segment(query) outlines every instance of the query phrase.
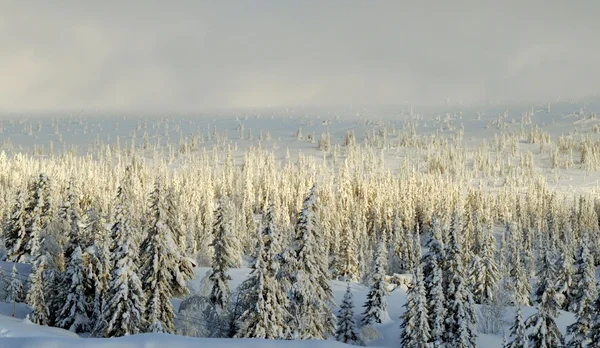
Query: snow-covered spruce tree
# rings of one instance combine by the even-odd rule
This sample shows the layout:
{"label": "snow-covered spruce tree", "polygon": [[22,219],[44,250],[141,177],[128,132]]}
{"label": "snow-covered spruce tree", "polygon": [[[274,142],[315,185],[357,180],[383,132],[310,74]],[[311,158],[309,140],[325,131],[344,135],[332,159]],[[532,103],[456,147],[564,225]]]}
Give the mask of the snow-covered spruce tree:
{"label": "snow-covered spruce tree", "polygon": [[447,261],[445,271],[448,281],[447,288],[445,292],[447,305],[445,342],[453,347],[475,347],[477,335],[475,307],[472,295],[467,287],[463,265],[460,242],[459,242],[456,229],[457,223],[457,214],[453,213],[450,227],[448,244],[446,250]]}
{"label": "snow-covered spruce tree", "polygon": [[587,336],[590,342],[600,342],[600,282],[596,284],[596,291],[598,295],[591,306],[593,315],[592,316],[591,328]]}
{"label": "snow-covered spruce tree", "polygon": [[172,269],[172,288],[173,296],[180,297],[187,295],[190,292],[187,286],[187,282],[194,277],[194,272],[195,262],[187,256],[184,242],[181,241],[185,239],[185,233],[182,229],[182,223],[179,217],[180,216],[179,207],[177,204],[176,193],[173,188],[168,188],[165,197],[165,211],[166,215],[165,219],[166,227],[170,232],[176,248],[173,248],[173,256],[179,267]]}
{"label": "snow-covered spruce tree", "polygon": [[573,300],[572,296],[575,290],[573,287],[575,281],[574,278],[575,273],[573,252],[567,247],[566,250],[560,254],[558,258],[559,262],[559,267],[556,279],[557,292],[561,297],[561,305],[560,309],[567,310],[571,307]]}
{"label": "snow-covered spruce tree", "polygon": [[510,266],[508,279],[506,279],[506,286],[510,291],[513,298],[512,300],[515,305],[531,306],[531,285],[528,278],[520,257],[520,253],[516,253],[513,262]]}
{"label": "snow-covered spruce tree", "polygon": [[589,235],[586,231],[583,236],[580,247],[578,249],[575,256],[575,273],[573,277],[572,298],[569,309],[571,312],[579,313],[580,308],[584,303],[588,304],[593,302],[596,296],[595,277],[595,261],[590,251],[589,246],[590,244]]}
{"label": "snow-covered spruce tree", "polygon": [[536,298],[538,302],[537,312],[527,319],[526,324],[527,328],[532,330],[529,336],[531,347],[535,348],[548,347],[555,347],[563,344],[564,339],[556,324],[555,319],[558,315],[558,310],[560,307],[560,302],[559,295],[556,290],[555,281],[556,274],[554,260],[551,256],[551,251],[544,247],[541,251],[538,273],[538,284],[536,292]]}
{"label": "snow-covered spruce tree", "polygon": [[528,342],[528,338],[526,332],[526,328],[522,313],[521,307],[519,305],[516,312],[514,322],[510,329],[510,340],[502,348],[526,348],[529,346]]}
{"label": "snow-covered spruce tree", "polygon": [[339,279],[355,281],[359,279],[359,273],[355,237],[353,232],[355,229],[354,227],[356,223],[353,218],[350,222],[346,223],[345,227],[342,231],[342,242],[340,246],[340,252],[341,254],[339,260],[340,264],[338,268]]}
{"label": "snow-covered spruce tree", "polygon": [[421,266],[419,264],[414,271],[412,285],[407,294],[407,301],[404,306],[405,311],[402,317],[401,330],[400,338],[402,347],[413,348],[427,348],[432,346],[431,341],[431,329],[429,325],[429,319],[428,308],[425,285]]}
{"label": "snow-covered spruce tree", "polygon": [[214,250],[211,270],[208,276],[212,285],[209,297],[210,304],[205,315],[205,319],[210,325],[209,331],[211,337],[225,337],[230,334],[224,328],[227,314],[230,292],[228,282],[231,278],[228,273],[229,268],[238,262],[235,256],[236,243],[232,224],[231,205],[227,197],[221,196],[215,214],[215,223],[213,227],[213,241],[210,245]]}
{"label": "snow-covered spruce tree", "polygon": [[[100,322],[105,324],[103,310],[104,298],[107,291],[112,267],[110,263],[109,247],[110,249],[110,240],[103,216],[99,214],[95,208],[90,208],[82,215],[82,231],[83,235],[92,237],[93,243],[83,251],[83,256],[85,271],[89,279],[88,283],[92,288],[85,291],[90,307],[89,309],[92,328],[98,327]],[[96,334],[103,334],[103,332],[94,332]]]}
{"label": "snow-covered spruce tree", "polygon": [[500,275],[495,260],[495,249],[496,241],[492,234],[484,234],[480,252],[480,255],[475,255],[471,263],[470,284],[473,284],[473,296],[476,303],[483,304],[493,301],[493,295],[497,291]]}
{"label": "snow-covered spruce tree", "polygon": [[14,264],[11,272],[9,281],[7,282],[5,290],[6,294],[6,302],[11,303],[19,303],[23,302],[24,298],[25,298],[24,287],[23,283],[20,277],[21,277],[18,271],[17,272],[16,264]]}
{"label": "snow-covered spruce tree", "polygon": [[587,233],[585,233],[582,243],[578,250],[576,257],[576,273],[574,277],[576,282],[574,287],[572,307],[576,312],[576,322],[567,327],[567,334],[571,337],[566,346],[576,348],[587,347],[589,343],[588,336],[592,330],[594,311],[594,301],[598,295],[595,283],[595,270],[594,261],[588,247],[589,240]]}
{"label": "snow-covered spruce tree", "polygon": [[387,312],[387,299],[388,291],[386,287],[387,283],[385,281],[385,271],[387,263],[385,248],[385,243],[382,236],[379,242],[373,273],[371,277],[371,286],[365,303],[363,307],[365,308],[361,321],[361,325],[369,325],[381,323],[389,319],[389,316]]}
{"label": "snow-covered spruce tree", "polygon": [[3,228],[4,241],[6,250],[7,250],[6,261],[17,262],[21,256],[25,253],[25,247],[28,243],[29,235],[27,232],[26,225],[28,214],[31,213],[28,209],[28,198],[27,191],[19,189],[16,194],[16,198],[8,220],[4,223]]}
{"label": "snow-covered spruce tree", "polygon": [[66,189],[65,196],[61,205],[59,208],[58,215],[63,233],[66,233],[67,243],[65,247],[65,259],[68,264],[71,254],[77,246],[84,248],[86,243],[82,239],[81,226],[82,228],[82,214],[79,199],[79,194],[73,177],[71,178]]}
{"label": "snow-covered spruce tree", "polygon": [[173,295],[172,288],[172,274],[179,271],[179,262],[180,250],[175,243],[169,227],[166,222],[166,214],[161,183],[157,181],[151,194],[149,208],[150,220],[146,232],[146,237],[140,248],[141,262],[141,279],[146,301],[145,311],[143,315],[146,326],[145,331],[156,333],[174,333],[174,310],[170,300]]}
{"label": "snow-covered spruce tree", "polygon": [[323,339],[334,333],[336,319],[331,310],[333,303],[333,293],[329,281],[330,277],[327,267],[328,262],[327,255],[322,254],[322,249],[319,244],[320,228],[316,213],[317,205],[317,189],[315,184],[304,201],[295,229],[295,236],[291,246],[295,254],[294,267],[294,272],[291,276],[291,289],[289,293],[289,311],[294,321],[293,336],[302,339]]}
{"label": "snow-covered spruce tree", "polygon": [[356,321],[354,314],[354,307],[353,298],[350,286],[350,282],[346,280],[347,286],[346,290],[337,318],[337,326],[335,334],[336,340],[343,343],[360,346],[364,346],[365,344],[359,334]]}
{"label": "snow-covered spruce tree", "polygon": [[89,331],[90,320],[89,319],[89,305],[84,291],[86,287],[85,282],[88,280],[85,274],[81,249],[78,245],[72,252],[66,271],[64,279],[72,281],[67,291],[66,301],[57,319],[58,326],[74,332],[85,332]]}
{"label": "snow-covered spruce tree", "polygon": [[275,253],[279,248],[277,234],[274,221],[274,204],[272,203],[263,218],[262,223],[263,227],[258,236],[254,262],[248,278],[240,287],[244,310],[239,321],[239,330],[236,337],[244,337],[274,339],[284,339],[287,333],[286,331],[289,318],[286,308],[286,294],[276,278],[279,267]]}
{"label": "snow-covered spruce tree", "polygon": [[50,319],[50,315],[49,304],[46,298],[47,280],[46,274],[47,272],[47,263],[50,256],[45,254],[40,256],[34,261],[29,278],[30,286],[26,298],[26,302],[32,310],[30,318],[33,323],[40,325],[49,325]]}
{"label": "snow-covered spruce tree", "polygon": [[7,261],[26,263],[30,263],[33,259],[32,255],[38,255],[41,239],[42,232],[47,228],[49,221],[50,208],[49,185],[47,176],[41,173],[37,181],[29,185],[27,194],[22,191],[18,193],[15,205],[12,211],[11,217],[4,229],[7,252]]}
{"label": "snow-covered spruce tree", "polygon": [[443,268],[445,264],[445,251],[441,240],[441,236],[432,234],[427,244],[428,251],[422,258],[422,264],[424,276],[425,292],[428,306],[427,310],[429,317],[429,326],[431,330],[431,338],[430,342],[433,347],[441,347],[445,346],[444,339],[446,311],[446,298],[444,293],[443,280]]}
{"label": "snow-covered spruce tree", "polygon": [[111,242],[110,253],[112,270],[104,306],[104,320],[100,321],[95,331],[99,333],[103,332],[106,337],[116,337],[139,333],[143,330],[144,295],[136,264],[137,257],[139,253],[132,239],[133,232],[129,219],[131,215],[129,192],[120,186],[115,203],[115,219],[111,229]]}
{"label": "snow-covered spruce tree", "polygon": [[25,247],[25,254],[19,258],[19,262],[30,262],[38,256],[39,256],[42,239],[43,234],[46,230],[50,221],[50,217],[51,203],[49,181],[47,176],[43,173],[39,175],[38,180],[35,185],[33,193],[31,195],[30,206],[27,210],[31,212],[28,216],[26,227],[29,238],[26,246]]}
{"label": "snow-covered spruce tree", "polygon": [[9,281],[9,280],[3,267],[0,267],[0,300],[5,300],[6,298],[6,286]]}

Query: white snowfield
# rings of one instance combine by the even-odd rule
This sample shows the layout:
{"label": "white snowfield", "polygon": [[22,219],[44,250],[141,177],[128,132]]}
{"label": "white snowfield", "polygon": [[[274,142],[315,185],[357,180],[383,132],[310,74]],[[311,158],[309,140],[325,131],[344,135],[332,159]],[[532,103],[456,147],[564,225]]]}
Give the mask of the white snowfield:
{"label": "white snowfield", "polygon": [[[257,339],[221,339],[195,338],[162,334],[143,334],[132,336],[108,339],[90,339],[52,336],[44,337],[40,336],[36,337],[18,337],[4,338],[0,339],[0,348],[53,348],[57,347],[64,348],[176,348],[199,347],[208,348],[212,347],[227,348],[236,348],[240,347],[249,348],[274,348],[278,347],[295,348],[309,348],[348,347],[348,345],[333,341],[281,341]],[[0,318],[0,323],[4,320]]]}

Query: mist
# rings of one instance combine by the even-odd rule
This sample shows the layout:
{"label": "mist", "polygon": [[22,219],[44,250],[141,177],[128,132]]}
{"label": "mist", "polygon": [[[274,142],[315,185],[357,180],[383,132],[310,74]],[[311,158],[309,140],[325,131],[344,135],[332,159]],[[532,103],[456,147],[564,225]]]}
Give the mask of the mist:
{"label": "mist", "polygon": [[596,1],[454,1],[450,2],[384,1],[152,1],[96,2],[63,0],[51,2],[0,2],[0,110],[47,110],[70,109],[101,110],[153,110],[194,111],[219,108],[261,108],[294,106],[327,107],[365,105],[440,105],[450,100],[471,104],[489,102],[533,102],[597,96],[600,77],[599,53],[600,3]]}

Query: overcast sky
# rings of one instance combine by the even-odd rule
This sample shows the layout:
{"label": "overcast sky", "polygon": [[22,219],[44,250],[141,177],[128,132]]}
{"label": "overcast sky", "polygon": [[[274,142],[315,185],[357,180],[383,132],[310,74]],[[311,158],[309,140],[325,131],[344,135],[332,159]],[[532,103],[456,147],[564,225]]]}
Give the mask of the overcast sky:
{"label": "overcast sky", "polygon": [[534,102],[557,98],[583,97],[600,94],[600,1],[427,1],[312,1],[308,0],[238,1],[10,1],[0,1],[0,110],[107,109],[150,110],[201,110],[209,108],[242,108],[278,106],[329,106],[411,104],[440,104],[448,98],[469,103],[489,100]]}

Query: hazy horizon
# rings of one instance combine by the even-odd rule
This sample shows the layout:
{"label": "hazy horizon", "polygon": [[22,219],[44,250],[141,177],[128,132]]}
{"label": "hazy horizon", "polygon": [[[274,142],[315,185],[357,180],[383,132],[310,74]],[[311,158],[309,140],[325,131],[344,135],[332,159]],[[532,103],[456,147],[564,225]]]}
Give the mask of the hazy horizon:
{"label": "hazy horizon", "polygon": [[182,1],[176,3],[131,1],[118,3],[67,1],[56,2],[5,2],[0,5],[0,41],[3,45],[0,57],[0,110],[157,110],[190,111],[282,107],[340,107],[396,105],[443,105],[446,101],[482,104],[491,101],[509,103],[536,103],[560,99],[598,97],[596,83],[600,78],[600,66],[596,62],[600,49],[596,37],[600,32],[600,23],[594,18],[600,11],[600,3],[585,1],[570,3],[559,1],[498,2],[484,1],[435,2],[426,4],[403,1],[318,1],[286,2],[279,1],[233,2]]}

